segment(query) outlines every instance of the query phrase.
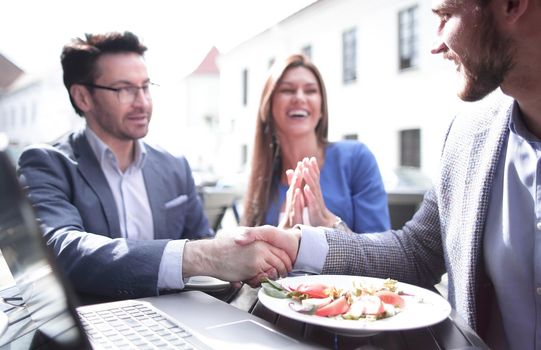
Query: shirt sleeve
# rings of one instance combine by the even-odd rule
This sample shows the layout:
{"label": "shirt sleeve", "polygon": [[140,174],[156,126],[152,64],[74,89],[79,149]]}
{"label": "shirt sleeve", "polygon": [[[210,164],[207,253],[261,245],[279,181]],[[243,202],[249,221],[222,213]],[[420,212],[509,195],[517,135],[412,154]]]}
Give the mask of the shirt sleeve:
{"label": "shirt sleeve", "polygon": [[164,250],[160,264],[158,279],[158,290],[173,289],[184,289],[184,282],[182,272],[183,251],[187,240],[173,240],[168,242]]}
{"label": "shirt sleeve", "polygon": [[301,229],[301,238],[297,258],[293,267],[293,273],[298,272],[320,274],[323,268],[329,249],[326,237],[324,231],[321,227],[314,227],[303,225],[296,226]]}

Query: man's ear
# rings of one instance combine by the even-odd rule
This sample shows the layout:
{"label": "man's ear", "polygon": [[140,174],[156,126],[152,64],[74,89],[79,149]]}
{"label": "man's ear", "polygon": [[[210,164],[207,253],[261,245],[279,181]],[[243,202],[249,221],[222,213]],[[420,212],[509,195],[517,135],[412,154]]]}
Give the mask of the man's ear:
{"label": "man's ear", "polygon": [[70,94],[74,102],[81,111],[85,112],[89,111],[93,104],[93,101],[89,91],[85,86],[78,84],[73,84],[70,88]]}
{"label": "man's ear", "polygon": [[526,12],[528,7],[531,0],[506,0],[501,2],[504,7],[502,8],[503,12],[503,17],[505,21],[509,24],[513,24],[517,22]]}

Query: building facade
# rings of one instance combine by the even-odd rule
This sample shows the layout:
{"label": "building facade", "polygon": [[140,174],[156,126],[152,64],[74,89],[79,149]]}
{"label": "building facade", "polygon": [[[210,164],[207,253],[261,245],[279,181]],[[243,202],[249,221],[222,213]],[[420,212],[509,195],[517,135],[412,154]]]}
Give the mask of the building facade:
{"label": "building facade", "polygon": [[437,171],[440,150],[448,124],[462,103],[456,96],[454,69],[440,57],[432,57],[430,51],[437,25],[428,0],[392,0],[382,1],[360,0],[319,0],[228,52],[222,54],[219,59],[220,73],[220,125],[232,131],[221,150],[228,156],[222,167],[246,167],[250,157],[260,96],[269,69],[273,62],[288,55],[301,52],[311,57],[322,73],[327,89],[329,108],[329,140],[334,141],[345,139],[356,139],[368,145],[375,155],[383,172],[402,166],[416,167],[429,176],[434,176]]}
{"label": "building facade", "polygon": [[77,116],[72,108],[65,88],[62,82],[62,75],[60,69],[40,76],[34,76],[23,73],[0,93],[0,132],[7,135],[10,147],[17,156],[25,146],[36,143],[51,143],[82,124],[83,119]]}

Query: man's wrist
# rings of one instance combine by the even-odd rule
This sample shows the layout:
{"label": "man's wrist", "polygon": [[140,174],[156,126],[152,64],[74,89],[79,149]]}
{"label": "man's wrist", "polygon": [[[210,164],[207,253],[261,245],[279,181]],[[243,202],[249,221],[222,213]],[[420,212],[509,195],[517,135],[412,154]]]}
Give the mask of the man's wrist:
{"label": "man's wrist", "polygon": [[184,247],[182,266],[182,276],[185,278],[201,275],[208,275],[210,270],[208,258],[212,256],[212,254],[209,250],[212,244],[211,240],[195,240],[193,241],[187,241]]}
{"label": "man's wrist", "polygon": [[302,232],[300,224],[297,224],[290,229],[290,234],[291,232],[292,236],[293,234],[299,243],[302,235]]}
{"label": "man's wrist", "polygon": [[292,256],[292,262],[293,264],[296,260],[300,248],[302,236],[302,230],[300,225],[298,224],[297,224],[288,231],[290,231],[289,233],[293,235],[296,239],[297,246],[296,253],[294,259]]}

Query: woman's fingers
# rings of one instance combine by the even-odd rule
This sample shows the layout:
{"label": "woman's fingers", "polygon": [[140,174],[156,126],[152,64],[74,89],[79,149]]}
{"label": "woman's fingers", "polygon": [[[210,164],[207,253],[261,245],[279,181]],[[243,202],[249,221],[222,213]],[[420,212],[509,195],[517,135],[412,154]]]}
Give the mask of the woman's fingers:
{"label": "woman's fingers", "polygon": [[293,227],[297,224],[303,224],[302,220],[303,202],[303,195],[301,189],[297,188],[294,193],[292,204],[292,207],[290,211],[289,222],[289,227]]}
{"label": "woman's fingers", "polygon": [[286,169],[286,173],[287,183],[289,185],[291,185],[293,177],[295,171],[292,169],[288,169],[287,171]]}

